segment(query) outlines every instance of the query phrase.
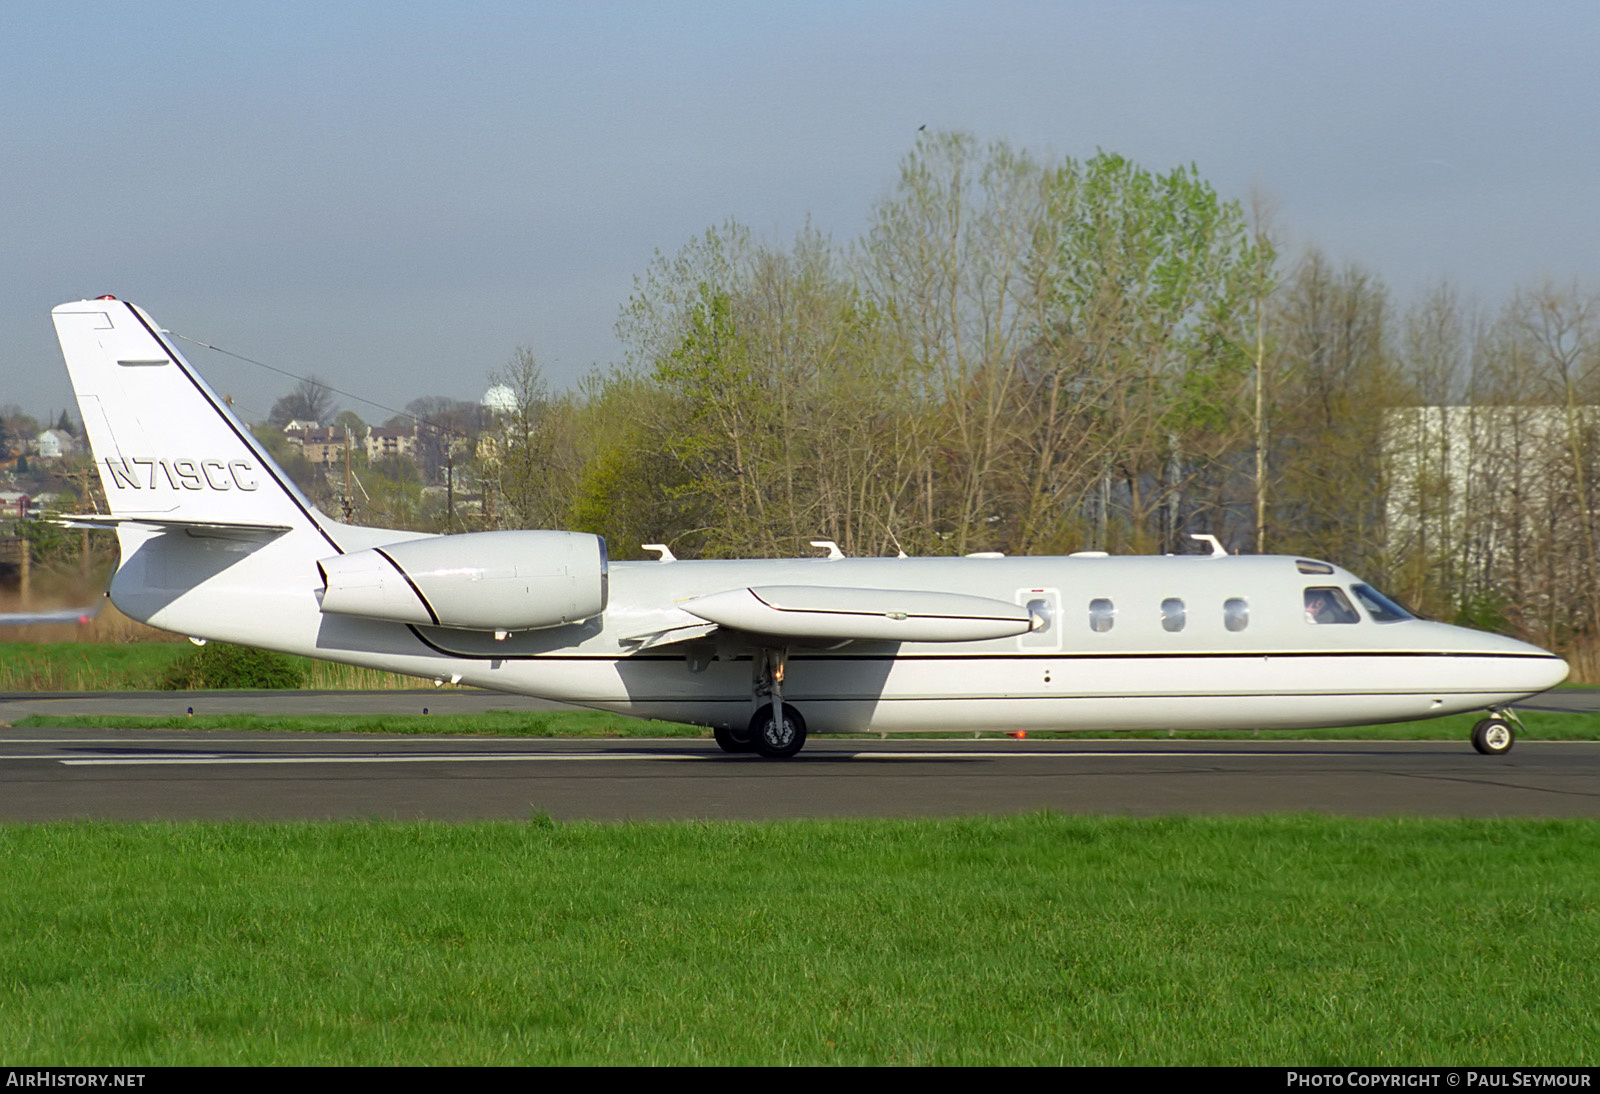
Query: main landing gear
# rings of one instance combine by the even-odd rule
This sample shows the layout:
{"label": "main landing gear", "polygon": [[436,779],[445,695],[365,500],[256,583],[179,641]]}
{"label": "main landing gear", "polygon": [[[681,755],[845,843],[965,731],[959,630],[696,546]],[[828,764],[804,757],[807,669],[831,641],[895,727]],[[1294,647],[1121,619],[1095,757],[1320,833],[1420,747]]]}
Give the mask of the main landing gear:
{"label": "main landing gear", "polygon": [[764,703],[751,719],[749,725],[741,730],[730,727],[715,727],[713,731],[716,742],[723,751],[730,753],[743,753],[756,752],[767,758],[788,758],[798,753],[805,743],[807,731],[804,719],[792,705],[782,704],[782,723],[775,722],[772,706]]}
{"label": "main landing gear", "polygon": [[761,650],[754,664],[753,692],[757,707],[748,725],[742,732],[730,727],[714,728],[715,741],[725,752],[735,753],[754,751],[767,758],[788,758],[797,754],[805,743],[807,731],[804,719],[794,707],[782,701],[782,687],[786,657],[785,650]]}
{"label": "main landing gear", "polygon": [[797,710],[789,704],[781,704],[781,721],[775,715],[773,706],[763,705],[752,718],[750,732],[754,749],[763,756],[769,758],[789,758],[798,753],[805,743],[807,732],[805,722]]}
{"label": "main landing gear", "polygon": [[754,750],[755,746],[749,727],[737,732],[730,726],[716,726],[713,731],[716,742],[723,751],[731,753],[749,752]]}
{"label": "main landing gear", "polygon": [[1488,755],[1503,755],[1511,750],[1515,742],[1517,729],[1521,728],[1520,720],[1510,708],[1490,708],[1488,717],[1475,724],[1471,734],[1472,744],[1478,752]]}

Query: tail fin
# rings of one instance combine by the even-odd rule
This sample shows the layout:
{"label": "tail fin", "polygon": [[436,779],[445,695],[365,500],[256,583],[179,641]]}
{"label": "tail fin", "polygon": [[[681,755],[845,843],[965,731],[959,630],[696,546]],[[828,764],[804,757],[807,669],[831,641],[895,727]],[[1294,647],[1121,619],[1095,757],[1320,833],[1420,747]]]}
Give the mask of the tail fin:
{"label": "tail fin", "polygon": [[52,314],[113,521],[164,526],[202,526],[287,531],[293,528],[321,527],[312,506],[141,308],[110,297],[58,305]]}

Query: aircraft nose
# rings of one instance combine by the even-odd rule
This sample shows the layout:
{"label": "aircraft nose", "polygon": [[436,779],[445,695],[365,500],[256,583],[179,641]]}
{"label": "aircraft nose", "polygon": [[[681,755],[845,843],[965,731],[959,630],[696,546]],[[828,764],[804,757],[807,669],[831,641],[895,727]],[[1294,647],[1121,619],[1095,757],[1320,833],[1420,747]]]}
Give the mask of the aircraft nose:
{"label": "aircraft nose", "polygon": [[1432,624],[1440,629],[1435,632],[1442,647],[1456,651],[1467,659],[1462,668],[1469,666],[1475,683],[1482,691],[1526,697],[1555,687],[1567,678],[1570,667],[1563,658],[1549,651],[1519,639],[1446,624]]}
{"label": "aircraft nose", "polygon": [[1542,684],[1540,691],[1555,687],[1567,679],[1570,669],[1568,662],[1553,654],[1548,665],[1547,681]]}
{"label": "aircraft nose", "polygon": [[[1506,655],[1507,669],[1513,671],[1523,686],[1529,689],[1530,694],[1550,689],[1562,683],[1568,676],[1571,667],[1563,658],[1547,650],[1529,643],[1503,636],[1494,636],[1497,640],[1496,651]],[[1512,670],[1513,662],[1517,668]]]}

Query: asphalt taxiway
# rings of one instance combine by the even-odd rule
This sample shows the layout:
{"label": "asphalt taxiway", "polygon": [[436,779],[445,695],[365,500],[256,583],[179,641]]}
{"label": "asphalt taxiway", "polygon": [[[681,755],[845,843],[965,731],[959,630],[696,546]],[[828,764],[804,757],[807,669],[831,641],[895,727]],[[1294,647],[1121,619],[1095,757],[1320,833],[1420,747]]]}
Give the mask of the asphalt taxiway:
{"label": "asphalt taxiway", "polygon": [[0,729],[0,820],[25,822],[80,818],[124,820],[241,819],[525,819],[541,812],[559,819],[771,819],[832,816],[913,817],[1032,811],[1111,814],[1316,812],[1346,815],[1513,816],[1600,816],[1600,743],[1522,742],[1506,757],[1482,757],[1466,742],[1064,741],[814,741],[795,759],[779,762],[724,754],[709,740],[569,740],[270,733]]}
{"label": "asphalt taxiway", "polygon": [[[178,730],[26,729],[0,728],[0,821],[361,818],[518,819],[542,813],[561,819],[768,819],[831,816],[914,817],[1049,810],[1109,814],[1316,812],[1349,815],[1512,816],[1600,816],[1600,743],[1522,741],[1505,757],[1482,757],[1464,740],[1417,742],[1297,742],[1241,736],[1230,741],[813,739],[800,756],[784,762],[723,753],[708,740],[573,740]],[[0,696],[0,723],[30,716],[226,714],[431,713],[556,709],[547,701],[464,689],[434,691],[133,693]],[[1568,690],[1540,695],[1525,705],[1534,709],[1596,709],[1600,692]]]}

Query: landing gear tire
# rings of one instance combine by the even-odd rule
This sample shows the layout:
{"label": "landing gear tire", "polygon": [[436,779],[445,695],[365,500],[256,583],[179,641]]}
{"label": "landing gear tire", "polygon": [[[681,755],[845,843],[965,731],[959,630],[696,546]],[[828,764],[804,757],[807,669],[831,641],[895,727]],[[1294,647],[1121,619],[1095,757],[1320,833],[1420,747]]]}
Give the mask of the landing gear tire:
{"label": "landing gear tire", "polygon": [[804,720],[796,709],[788,704],[782,706],[783,716],[781,724],[775,724],[771,704],[763,704],[750,722],[750,737],[757,752],[766,758],[789,758],[798,753],[805,743],[807,732]]}
{"label": "landing gear tire", "polygon": [[755,750],[755,743],[749,732],[737,733],[732,727],[718,726],[714,728],[714,738],[719,747],[725,752],[734,753],[747,753]]}
{"label": "landing gear tire", "polygon": [[1471,736],[1472,743],[1476,750],[1485,755],[1502,755],[1510,751],[1515,742],[1515,732],[1509,723],[1496,718],[1488,718],[1480,721],[1474,726]]}

